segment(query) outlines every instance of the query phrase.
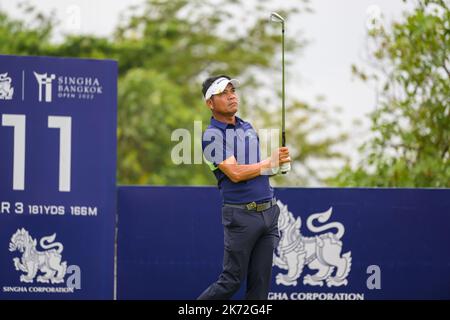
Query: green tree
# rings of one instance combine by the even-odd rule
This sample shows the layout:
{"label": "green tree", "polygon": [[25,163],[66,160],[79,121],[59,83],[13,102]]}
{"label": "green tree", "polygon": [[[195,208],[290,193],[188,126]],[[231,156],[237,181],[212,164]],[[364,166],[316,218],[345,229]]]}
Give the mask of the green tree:
{"label": "green tree", "polygon": [[371,139],[360,148],[364,158],[354,169],[349,165],[336,177],[329,182],[338,186],[410,187],[450,187],[450,154],[449,150],[450,138],[450,15],[449,8],[445,1],[437,0],[432,1],[420,0],[414,10],[405,17],[404,21],[393,23],[389,30],[382,27],[374,28],[369,34],[374,49],[371,54],[374,71],[370,74],[354,66],[353,71],[362,79],[367,81],[374,80],[379,86],[377,109],[371,114]]}
{"label": "green tree", "polygon": [[45,15],[36,11],[34,7],[27,5],[19,4],[19,7],[32,23],[27,23],[23,21],[16,20],[9,18],[7,14],[0,11],[0,53],[5,54],[28,55],[43,55],[48,52],[51,36],[54,26],[52,15]]}
{"label": "green tree", "polygon": [[[171,159],[171,150],[178,143],[171,140],[171,133],[178,128],[187,128],[194,140],[193,121],[202,121],[205,127],[209,121],[210,114],[202,100],[200,88],[202,80],[208,75],[224,73],[238,77],[244,85],[239,89],[242,97],[241,112],[243,116],[249,115],[252,122],[279,127],[279,100],[269,102],[259,99],[255,92],[264,91],[258,79],[261,74],[271,77],[279,72],[280,34],[278,26],[268,23],[268,12],[273,11],[269,2],[264,0],[255,5],[236,0],[227,1],[174,0],[170,1],[148,0],[142,6],[132,7],[123,16],[113,35],[107,39],[91,35],[66,35],[61,42],[55,43],[51,41],[52,32],[58,28],[53,17],[41,14],[31,7],[25,8],[33,25],[11,19],[5,14],[0,15],[0,51],[7,54],[41,55],[115,59],[119,61],[118,112],[118,181],[122,184],[200,185],[215,184],[215,180],[206,165],[175,165]],[[321,126],[309,126],[309,132],[296,126],[300,124],[306,126],[311,116],[317,114],[317,110],[298,101],[291,101],[288,106],[288,111],[293,120],[300,111],[298,121],[288,125],[290,134],[289,145],[293,151],[294,159],[298,165],[313,157],[329,157],[334,140],[312,143],[305,137],[325,128]],[[281,179],[278,183],[307,184],[309,175],[314,175],[316,169],[311,168],[302,173],[295,167],[289,179]],[[308,11],[307,0],[299,0],[291,3],[292,8],[281,12],[287,19],[303,10]],[[296,53],[306,44],[301,38],[287,38],[287,52]],[[195,147],[192,140],[191,149]],[[301,145],[301,153],[297,147]]]}
{"label": "green tree", "polygon": [[[148,3],[145,10],[141,10],[118,28],[115,37],[115,43],[132,54],[120,60],[122,70],[137,68],[153,69],[171,79],[173,87],[179,87],[182,104],[168,108],[151,103],[143,104],[141,108],[160,109],[170,118],[174,112],[184,115],[183,120],[168,128],[164,136],[157,137],[161,153],[156,155],[165,157],[164,166],[153,166],[154,170],[149,171],[152,165],[136,166],[136,162],[131,162],[142,179],[136,180],[130,172],[120,171],[125,175],[121,181],[132,182],[174,184],[214,184],[215,180],[206,166],[192,165],[184,165],[176,166],[168,160],[170,151],[175,143],[168,140],[170,131],[180,127],[191,129],[193,120],[202,120],[205,125],[209,122],[210,112],[204,107],[200,94],[200,83],[206,75],[224,73],[238,76],[245,85],[240,91],[242,100],[241,111],[244,117],[250,114],[252,121],[262,122],[264,129],[273,126],[278,127],[279,112],[267,107],[267,101],[263,101],[254,94],[255,90],[260,87],[252,70],[257,68],[259,73],[272,74],[279,71],[279,59],[280,41],[279,30],[267,22],[267,10],[263,7],[256,9],[251,7],[243,16],[252,17],[253,21],[245,30],[236,27],[235,9],[243,5],[238,1],[234,1],[235,7],[228,12],[229,2],[213,5],[205,2],[191,1],[172,2],[170,6],[155,1]],[[306,143],[302,138],[302,133],[295,135],[298,129],[293,125],[290,130],[292,137],[290,146],[303,145],[306,151],[293,158],[298,163],[316,154],[308,150],[318,151],[317,144]],[[294,170],[287,178],[279,179],[278,184],[305,184],[309,181],[307,177],[315,171],[310,170],[300,175]],[[135,149],[135,144],[121,143],[121,136],[119,132],[119,142],[127,156],[141,152]],[[304,43],[294,39],[287,39],[287,51],[292,52],[301,49]],[[294,101],[290,109],[303,106],[300,102]],[[121,106],[130,104],[119,95]],[[155,141],[151,135],[141,135],[148,138],[142,140]],[[332,143],[321,145],[325,150]],[[309,110],[309,114],[315,114],[314,110]],[[154,172],[143,176],[143,172]],[[279,103],[272,100],[269,104]],[[184,15],[178,16],[182,10]],[[134,91],[129,86],[128,91]],[[155,162],[156,158],[148,161]]]}

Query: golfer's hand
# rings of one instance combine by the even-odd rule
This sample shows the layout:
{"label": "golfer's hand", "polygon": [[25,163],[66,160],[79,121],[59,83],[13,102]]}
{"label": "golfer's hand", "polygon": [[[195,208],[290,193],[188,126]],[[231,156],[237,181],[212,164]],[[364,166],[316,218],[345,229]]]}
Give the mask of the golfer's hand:
{"label": "golfer's hand", "polygon": [[291,160],[288,147],[282,147],[280,148],[279,149],[279,163],[281,164],[291,162]]}
{"label": "golfer's hand", "polygon": [[271,167],[274,168],[278,167],[282,164],[284,163],[291,162],[289,151],[288,147],[283,147],[276,149],[272,152],[271,159]]}

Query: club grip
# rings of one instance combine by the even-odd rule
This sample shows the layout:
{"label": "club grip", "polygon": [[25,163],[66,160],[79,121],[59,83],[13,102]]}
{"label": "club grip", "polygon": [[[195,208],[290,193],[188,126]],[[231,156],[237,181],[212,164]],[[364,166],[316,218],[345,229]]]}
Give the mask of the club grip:
{"label": "club grip", "polygon": [[[280,165],[280,170],[282,174],[285,174],[290,171],[291,168],[290,163],[284,163]],[[285,147],[286,145],[286,141],[285,132],[283,129],[282,134],[282,147]]]}

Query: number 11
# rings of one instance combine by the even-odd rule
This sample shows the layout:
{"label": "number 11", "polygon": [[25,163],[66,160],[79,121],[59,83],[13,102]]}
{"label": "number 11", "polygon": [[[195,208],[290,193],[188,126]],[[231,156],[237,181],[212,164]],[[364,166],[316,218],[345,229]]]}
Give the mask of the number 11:
{"label": "number 11", "polygon": [[[26,115],[2,114],[2,125],[12,127],[14,128],[14,140],[13,163],[13,190],[25,190],[25,160],[26,120]],[[59,162],[59,192],[71,192],[71,117],[57,116],[48,116],[48,128],[53,128],[60,129]]]}

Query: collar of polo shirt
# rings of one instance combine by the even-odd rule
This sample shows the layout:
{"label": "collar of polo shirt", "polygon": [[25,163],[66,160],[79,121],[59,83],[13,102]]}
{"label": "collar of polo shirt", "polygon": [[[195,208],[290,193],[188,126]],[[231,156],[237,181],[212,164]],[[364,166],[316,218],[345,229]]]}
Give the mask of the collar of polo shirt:
{"label": "collar of polo shirt", "polygon": [[211,99],[212,95],[218,94],[224,91],[229,82],[230,83],[235,87],[235,88],[239,86],[240,82],[236,79],[228,79],[224,77],[220,77],[213,82],[207,90],[205,94],[205,100]]}

